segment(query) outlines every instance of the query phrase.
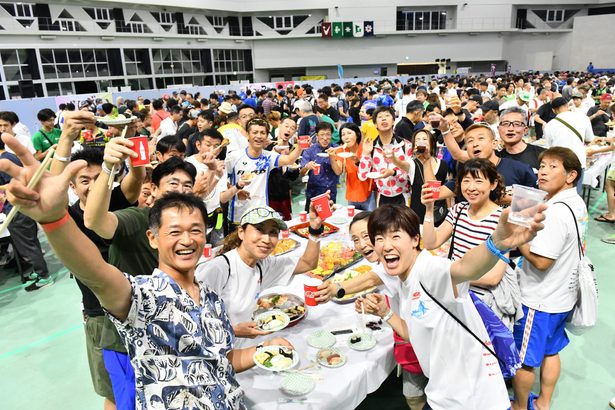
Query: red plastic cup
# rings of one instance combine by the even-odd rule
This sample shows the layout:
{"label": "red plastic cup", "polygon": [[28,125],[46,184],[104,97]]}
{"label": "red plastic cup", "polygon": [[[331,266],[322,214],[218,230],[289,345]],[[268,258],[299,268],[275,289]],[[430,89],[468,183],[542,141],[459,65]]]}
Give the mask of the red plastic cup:
{"label": "red plastic cup", "polygon": [[212,256],[212,245],[208,243],[204,245],[203,256],[206,258],[211,258]]}
{"label": "red plastic cup", "polygon": [[308,213],[305,211],[301,211],[300,214],[300,221],[303,222],[307,222],[308,220]]}
{"label": "red plastic cup", "polygon": [[313,169],[313,173],[314,175],[318,175],[320,174],[321,166],[320,164],[315,164]]}
{"label": "red plastic cup", "polygon": [[438,199],[439,197],[440,189],[441,185],[441,181],[437,180],[428,180],[426,182],[431,190],[431,198],[434,199]]}
{"label": "red plastic cup", "polygon": [[282,230],[281,233],[281,238],[284,239],[288,239],[290,234],[290,231],[288,230]]}
{"label": "red plastic cup", "polygon": [[133,147],[130,148],[139,156],[135,158],[131,157],[132,166],[144,166],[150,164],[149,157],[149,149],[148,140],[146,136],[140,136],[129,139],[133,142]]}
{"label": "red plastic cup", "polygon": [[89,129],[85,129],[81,131],[81,137],[84,142],[88,142],[92,140],[92,130]]}
{"label": "red plastic cup", "polygon": [[310,144],[310,137],[308,136],[299,136],[299,145],[302,149],[306,149],[309,148]]}
{"label": "red plastic cup", "polygon": [[315,298],[315,294],[318,290],[318,286],[322,285],[322,280],[315,278],[308,278],[304,284],[304,298],[306,306],[317,306],[317,302]]}
{"label": "red plastic cup", "polygon": [[314,206],[320,218],[324,220],[332,215],[332,211],[329,202],[329,194],[325,193],[312,198],[311,197],[311,202]]}
{"label": "red plastic cup", "polygon": [[353,218],[355,214],[355,206],[353,205],[348,205],[347,209],[348,213],[348,217]]}

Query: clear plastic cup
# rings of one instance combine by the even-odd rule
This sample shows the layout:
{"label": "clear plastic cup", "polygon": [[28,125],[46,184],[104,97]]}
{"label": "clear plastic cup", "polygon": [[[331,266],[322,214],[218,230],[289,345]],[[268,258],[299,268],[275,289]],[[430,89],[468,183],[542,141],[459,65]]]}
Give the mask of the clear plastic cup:
{"label": "clear plastic cup", "polygon": [[513,195],[512,193],[511,211],[508,220],[511,223],[529,228],[537,211],[539,205],[545,202],[545,198],[547,192],[538,189],[515,184],[512,187]]}

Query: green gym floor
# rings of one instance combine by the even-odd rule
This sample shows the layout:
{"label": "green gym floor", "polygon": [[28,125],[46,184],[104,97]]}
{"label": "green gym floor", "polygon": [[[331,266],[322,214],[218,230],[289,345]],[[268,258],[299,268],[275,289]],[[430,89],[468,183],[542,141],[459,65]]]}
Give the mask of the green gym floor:
{"label": "green gym floor", "polygon": [[[102,409],[102,400],[92,389],[86,356],[80,309],[80,293],[77,286],[41,236],[50,270],[56,278],[56,284],[31,293],[26,293],[14,271],[0,271],[0,409],[7,410],[37,409],[54,410],[77,410]],[[615,394],[615,322],[612,315],[615,310],[615,298],[610,297],[615,291],[615,269],[607,266],[615,260],[615,245],[609,245],[599,241],[604,235],[615,232],[615,224],[595,222],[593,218],[606,210],[606,201],[603,193],[595,190],[590,203],[590,228],[588,240],[588,254],[596,267],[600,293],[599,322],[595,329],[580,337],[571,336],[571,343],[562,353],[562,371],[551,407],[556,410],[580,409],[601,410],[609,408],[608,402]],[[406,409],[401,392],[401,381],[390,376],[380,389],[367,397],[359,409]],[[296,197],[294,211],[299,212],[301,197]],[[343,199],[343,191],[337,196]]]}

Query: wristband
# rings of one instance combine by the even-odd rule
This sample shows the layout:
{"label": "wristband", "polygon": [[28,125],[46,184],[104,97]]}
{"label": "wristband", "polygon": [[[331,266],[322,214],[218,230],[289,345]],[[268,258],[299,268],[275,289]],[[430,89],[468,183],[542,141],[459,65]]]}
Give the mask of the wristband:
{"label": "wristband", "polygon": [[240,187],[237,182],[234,186],[238,191],[242,190],[243,188],[244,187]]}
{"label": "wristband", "polygon": [[47,234],[51,233],[60,228],[69,221],[70,217],[68,213],[69,212],[66,212],[63,217],[55,221],[48,223],[41,224],[41,226],[46,234]]}
{"label": "wristband", "polygon": [[58,155],[57,152],[54,155],[53,159],[57,160],[61,162],[67,163],[70,162],[70,157],[66,157]]}
{"label": "wristband", "polygon": [[314,236],[310,234],[309,236],[308,234],[308,238],[311,242],[312,241],[316,243],[319,243],[321,239],[320,236]]}
{"label": "wristband", "polygon": [[110,174],[112,173],[117,174],[119,173],[119,169],[116,170],[114,165],[113,168],[114,169],[109,169],[106,164],[107,163],[103,162],[102,167],[102,171],[106,173],[106,174]]}
{"label": "wristband", "polygon": [[490,253],[497,257],[503,261],[507,264],[511,263],[510,262],[510,259],[504,254],[509,253],[511,249],[507,249],[503,250],[498,249],[493,242],[491,234],[485,242],[486,246]]}
{"label": "wristband", "polygon": [[424,222],[431,223],[435,222],[434,221],[432,217],[429,217],[425,216],[424,218]]}
{"label": "wristband", "polygon": [[383,322],[387,322],[391,319],[393,315],[393,312],[390,308],[388,312],[384,317],[382,317]]}
{"label": "wristband", "polygon": [[317,229],[315,229],[310,226],[308,226],[308,229],[309,235],[314,236],[320,236],[324,231],[324,226],[321,225],[321,227]]}
{"label": "wristband", "polygon": [[450,133],[450,130],[445,130],[447,131],[441,132],[441,134],[442,136],[446,135]]}

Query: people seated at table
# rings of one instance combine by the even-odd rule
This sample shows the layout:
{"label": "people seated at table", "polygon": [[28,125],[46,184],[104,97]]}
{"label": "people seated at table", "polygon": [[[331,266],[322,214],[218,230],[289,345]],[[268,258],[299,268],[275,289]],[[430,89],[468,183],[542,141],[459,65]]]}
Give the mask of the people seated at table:
{"label": "people seated at table", "polygon": [[[368,231],[371,240],[387,274],[398,278],[402,282],[399,313],[392,311],[382,294],[371,294],[355,302],[355,308],[378,316],[391,325],[398,334],[412,343],[423,372],[429,379],[425,390],[428,405],[435,409],[508,409],[510,405],[507,389],[497,360],[480,340],[488,341],[489,337],[480,316],[468,293],[470,282],[478,280],[493,268],[508,251],[531,240],[542,227],[544,205],[540,205],[530,228],[521,227],[508,222],[509,208],[503,211],[497,226],[488,241],[470,250],[459,261],[452,261],[431,255],[428,251],[420,249],[419,219],[412,210],[401,206],[384,205],[373,211],[368,223]],[[477,336],[478,340],[456,321],[453,315]]]}
{"label": "people seated at table", "polygon": [[[41,224],[51,244],[62,263],[93,291],[118,330],[128,352],[136,377],[136,408],[147,410],[154,402],[165,408],[172,408],[178,395],[195,407],[209,407],[218,406],[233,409],[247,409],[243,397],[244,393],[235,379],[235,374],[255,366],[252,357],[257,348],[234,349],[234,335],[223,304],[215,293],[194,279],[194,272],[205,243],[206,211],[202,200],[191,195],[172,193],[158,200],[152,209],[147,236],[151,246],[159,250],[160,260],[157,268],[152,275],[134,277],[105,262],[95,245],[76,225],[67,212],[67,192],[69,179],[85,166],[85,162],[71,163],[58,177],[44,172],[36,189],[27,188],[28,180],[41,165],[13,137],[2,137],[20,157],[22,163],[28,164],[25,169],[4,159],[0,160],[0,168],[8,171],[20,180],[11,184],[7,192],[11,201],[21,207],[21,211]],[[288,341],[278,338],[265,343],[291,346]]]}
{"label": "people seated at table", "polygon": [[[505,191],[502,179],[491,162],[483,159],[472,159],[462,164],[457,177],[457,194],[466,200],[458,203],[449,210],[445,220],[437,229],[434,225],[434,203],[431,190],[427,184],[423,185],[422,200],[427,209],[423,223],[423,247],[428,250],[437,249],[451,238],[449,260],[459,260],[471,249],[481,244],[493,233],[502,212],[499,202]],[[489,306],[511,331],[516,320],[520,319],[521,315],[519,290],[515,272],[503,261],[498,261],[494,268],[477,280],[470,283],[470,289]]]}
{"label": "people seated at table", "polygon": [[[312,204],[309,215],[309,237],[303,253],[294,252],[286,255],[271,256],[279,240],[280,231],[288,229],[280,214],[268,206],[258,205],[246,210],[239,219],[237,230],[227,237],[220,255],[197,267],[196,279],[205,284],[220,296],[224,302],[236,336],[240,338],[253,338],[268,333],[257,328],[257,324],[252,318],[258,297],[274,286],[287,284],[293,275],[309,271],[317,266],[320,250],[320,236],[324,230],[321,219]],[[245,341],[237,339],[238,345],[245,345]]]}

